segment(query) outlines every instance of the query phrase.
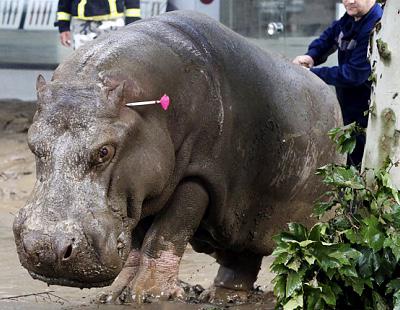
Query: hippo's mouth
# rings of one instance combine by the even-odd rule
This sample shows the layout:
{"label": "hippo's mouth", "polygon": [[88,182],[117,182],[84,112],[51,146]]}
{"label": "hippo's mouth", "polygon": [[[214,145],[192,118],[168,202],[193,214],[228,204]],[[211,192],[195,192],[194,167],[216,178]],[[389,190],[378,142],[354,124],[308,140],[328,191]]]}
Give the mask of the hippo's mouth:
{"label": "hippo's mouth", "polygon": [[81,282],[73,280],[71,280],[63,278],[52,278],[48,277],[29,271],[29,273],[32,277],[34,279],[40,280],[45,282],[49,285],[57,285],[82,288],[87,288],[100,287],[109,286],[113,281],[113,279],[105,281],[99,282]]}

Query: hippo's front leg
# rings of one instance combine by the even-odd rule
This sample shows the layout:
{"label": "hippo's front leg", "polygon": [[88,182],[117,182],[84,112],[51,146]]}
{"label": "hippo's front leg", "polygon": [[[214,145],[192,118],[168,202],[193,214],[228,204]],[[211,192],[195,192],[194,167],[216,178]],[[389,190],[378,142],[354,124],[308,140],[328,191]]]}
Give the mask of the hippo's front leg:
{"label": "hippo's front leg", "polygon": [[130,296],[125,295],[127,294],[125,289],[127,288],[139,269],[140,259],[140,249],[133,248],[130,252],[126,262],[123,268],[112,284],[108,291],[100,295],[99,300],[100,303],[115,303],[119,304],[130,300]]}
{"label": "hippo's front leg", "polygon": [[194,180],[187,180],[180,184],[174,194],[167,206],[158,214],[146,235],[141,250],[140,267],[130,285],[132,296],[135,301],[140,302],[144,296],[148,295],[166,298],[182,295],[183,291],[178,284],[178,272],[181,259],[188,242],[198,227],[208,205],[209,199],[207,192],[202,185]]}
{"label": "hippo's front leg", "polygon": [[146,232],[144,227],[138,227],[133,231],[132,242],[132,246],[127,259],[122,270],[115,279],[110,287],[106,292],[101,294],[99,298],[99,303],[114,303],[119,304],[127,302],[131,299],[126,289],[129,285],[133,279],[139,269],[140,263],[141,250],[140,249],[143,242],[144,238]]}

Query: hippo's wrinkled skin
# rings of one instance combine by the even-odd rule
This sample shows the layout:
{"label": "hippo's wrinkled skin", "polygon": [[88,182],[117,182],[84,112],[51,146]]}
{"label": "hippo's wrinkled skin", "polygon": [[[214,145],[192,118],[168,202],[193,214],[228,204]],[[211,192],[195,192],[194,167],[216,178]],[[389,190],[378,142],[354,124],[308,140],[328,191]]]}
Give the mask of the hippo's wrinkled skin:
{"label": "hippo's wrinkled skin", "polygon": [[[42,77],[37,78],[38,109],[29,132],[29,146],[36,155],[37,179],[31,198],[15,220],[14,231],[20,261],[33,277],[54,284],[82,287],[104,286],[114,281],[109,298],[115,300],[125,287],[130,287],[135,297],[146,293],[172,295],[180,295],[177,277],[179,263],[188,242],[198,251],[214,255],[220,265],[214,286],[243,291],[251,288],[257,276],[262,258],[273,250],[271,236],[283,229],[289,221],[308,222],[311,203],[324,190],[314,172],[317,167],[338,159],[326,133],[331,128],[341,124],[336,98],[324,83],[306,70],[252,46],[245,39],[207,17],[191,12],[177,11],[133,24],[121,30],[98,39],[78,50],[56,70],[51,81],[46,83]],[[125,103],[160,98],[165,92],[171,97],[171,105],[166,112],[157,105],[128,108]]]}

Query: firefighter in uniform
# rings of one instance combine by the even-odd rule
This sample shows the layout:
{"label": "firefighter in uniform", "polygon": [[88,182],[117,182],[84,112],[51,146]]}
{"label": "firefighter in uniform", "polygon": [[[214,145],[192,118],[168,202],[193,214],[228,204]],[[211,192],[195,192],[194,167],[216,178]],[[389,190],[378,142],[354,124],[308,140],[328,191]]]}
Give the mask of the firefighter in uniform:
{"label": "firefighter in uniform", "polygon": [[[87,42],[94,39],[104,32],[115,30],[125,25],[140,19],[140,0],[58,0],[57,22],[55,24],[59,28],[61,44],[67,47],[72,45],[75,50]],[[71,33],[72,35],[72,43],[71,40]]]}

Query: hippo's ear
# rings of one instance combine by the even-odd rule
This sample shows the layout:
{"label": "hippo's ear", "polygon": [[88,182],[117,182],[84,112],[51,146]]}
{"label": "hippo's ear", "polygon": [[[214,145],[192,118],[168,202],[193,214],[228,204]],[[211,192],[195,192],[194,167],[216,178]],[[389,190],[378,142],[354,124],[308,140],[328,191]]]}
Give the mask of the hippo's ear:
{"label": "hippo's ear", "polygon": [[37,78],[36,85],[36,90],[38,91],[44,87],[45,85],[46,87],[46,81],[44,77],[40,74],[39,74]]}
{"label": "hippo's ear", "polygon": [[124,94],[126,81],[122,81],[118,86],[113,89],[109,89],[108,93],[107,98],[110,102],[114,104],[119,105],[124,101]]}
{"label": "hippo's ear", "polygon": [[99,73],[99,78],[101,82],[100,86],[102,91],[103,96],[105,96],[106,101],[116,104],[119,103],[122,107],[125,103],[135,99],[142,97],[143,93],[143,89],[138,86],[137,82],[130,77],[122,75],[114,76],[110,74]]}

